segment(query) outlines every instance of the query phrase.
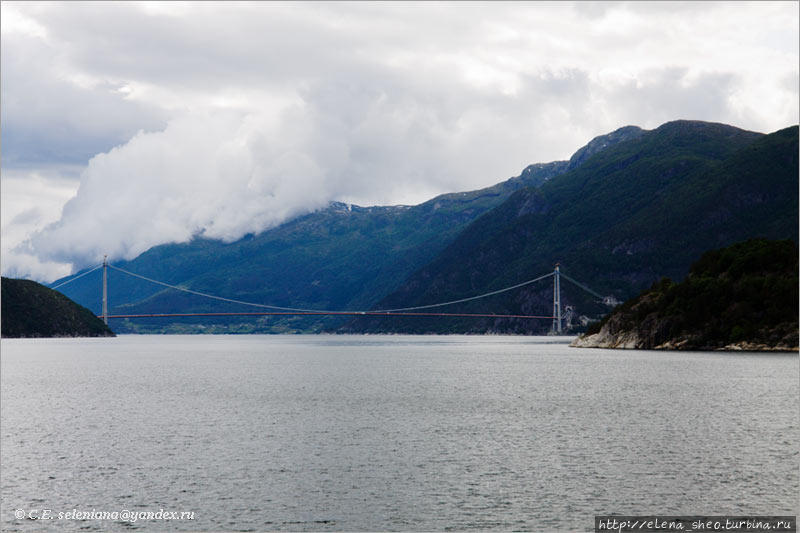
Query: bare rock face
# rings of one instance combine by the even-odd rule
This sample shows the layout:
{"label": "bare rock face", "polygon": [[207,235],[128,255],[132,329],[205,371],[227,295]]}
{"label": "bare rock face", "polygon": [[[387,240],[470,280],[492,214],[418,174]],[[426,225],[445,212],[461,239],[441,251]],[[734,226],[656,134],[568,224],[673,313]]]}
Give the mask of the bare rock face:
{"label": "bare rock face", "polygon": [[586,145],[574,153],[570,159],[567,166],[567,170],[571,170],[578,167],[591,157],[610,147],[622,142],[637,138],[647,132],[636,126],[626,126],[618,129],[611,133],[599,136],[594,138]]}
{"label": "bare rock face", "polygon": [[655,313],[649,312],[637,323],[635,317],[648,309],[654,302],[657,296],[650,294],[643,294],[631,304],[630,303],[620,312],[613,313],[603,325],[599,332],[582,336],[574,340],[571,346],[578,347],[612,348],[627,349],[653,349],[666,343],[669,332],[669,321],[662,319]]}
{"label": "bare rock face", "polygon": [[607,328],[602,328],[600,332],[592,335],[578,337],[569,345],[573,347],[592,348],[641,349],[641,340],[635,331],[623,332],[619,332],[616,334],[611,334]]}
{"label": "bare rock face", "polygon": [[569,346],[581,348],[630,349],[675,350],[686,350],[709,349],[715,351],[769,352],[798,352],[798,346],[788,342],[781,342],[777,344],[772,344],[744,341],[731,343],[721,347],[699,347],[689,338],[681,338],[673,339],[657,345],[652,346],[645,342],[636,331],[618,332],[614,334],[609,333],[608,329],[603,328],[599,333],[577,337]]}

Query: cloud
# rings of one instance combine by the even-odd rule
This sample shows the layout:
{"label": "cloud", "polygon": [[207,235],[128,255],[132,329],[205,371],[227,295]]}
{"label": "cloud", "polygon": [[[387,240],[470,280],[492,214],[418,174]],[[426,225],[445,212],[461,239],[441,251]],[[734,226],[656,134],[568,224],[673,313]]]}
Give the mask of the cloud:
{"label": "cloud", "polygon": [[646,126],[654,127],[671,120],[682,119],[718,121],[720,117],[735,117],[740,120],[728,120],[735,124],[742,124],[742,113],[734,108],[732,97],[740,80],[734,74],[709,72],[691,76],[687,68],[669,67],[642,72],[635,78],[602,89],[599,96],[605,106],[613,108],[624,108],[624,115],[633,120],[642,117],[648,117]]}
{"label": "cloud", "polygon": [[51,67],[52,48],[38,37],[21,36],[14,39],[3,39],[2,61],[3,65],[2,96],[3,168],[29,168],[36,165],[67,164],[84,164],[94,155],[127,141],[140,129],[160,130],[166,123],[164,113],[156,108],[126,99],[123,83],[106,80],[82,87]]}
{"label": "cloud", "polygon": [[44,169],[31,175],[14,170],[4,170],[0,197],[2,221],[2,251],[3,275],[15,277],[34,277],[38,279],[54,279],[70,273],[71,265],[54,262],[44,262],[27,252],[13,250],[24,242],[35,232],[58,220],[64,203],[76,194],[77,184],[75,180],[61,178],[59,170]]}
{"label": "cloud", "polygon": [[[473,108],[467,102],[494,97],[477,93],[444,105],[445,95],[403,86],[402,80],[388,76],[377,81],[347,77],[309,88],[295,101],[259,113],[224,110],[186,114],[172,120],[162,132],[141,132],[127,143],[91,159],[82,175],[78,194],[65,205],[59,221],[42,229],[18,250],[49,260],[80,264],[95,262],[105,254],[118,258],[131,258],[159,243],[186,241],[197,235],[232,241],[247,233],[263,231],[297,214],[320,208],[333,199],[365,204],[422,201],[437,192],[430,184],[449,190],[470,189],[480,184],[477,180],[494,170],[493,152],[505,149],[496,139],[487,139],[484,132],[497,129],[497,123],[509,120],[510,97],[501,97]],[[540,133],[520,131],[517,137],[527,143],[554,130],[544,126]],[[526,94],[544,98],[548,89],[532,86]],[[542,116],[540,125],[555,127]]]}
{"label": "cloud", "polygon": [[[210,3],[2,3],[3,208],[20,216],[3,217],[3,270],[42,275],[95,262],[105,254],[130,258],[158,243],[184,241],[196,235],[232,240],[337,200],[366,204],[415,203],[439,193],[484,187],[519,173],[527,164],[565,158],[591,138],[630,123],[650,129],[676,117],[719,121],[758,131],[773,131],[798,120],[798,15],[792,4],[698,3],[680,4],[594,3],[558,4],[252,3],[225,5]],[[60,191],[43,204],[30,193],[45,185]]]}

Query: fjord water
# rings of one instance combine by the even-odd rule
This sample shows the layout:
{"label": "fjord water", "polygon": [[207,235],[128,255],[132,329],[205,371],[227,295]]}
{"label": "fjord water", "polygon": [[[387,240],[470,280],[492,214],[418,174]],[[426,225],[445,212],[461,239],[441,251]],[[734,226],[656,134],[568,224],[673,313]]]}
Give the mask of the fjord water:
{"label": "fjord water", "polygon": [[[281,530],[592,530],[594,514],[797,514],[798,476],[798,355],[621,351],[568,348],[561,339],[541,337],[277,336],[125,336],[111,339],[2,340],[2,523],[2,531],[51,529],[240,531]],[[42,521],[14,519],[16,509],[67,511],[194,511],[192,521]]]}

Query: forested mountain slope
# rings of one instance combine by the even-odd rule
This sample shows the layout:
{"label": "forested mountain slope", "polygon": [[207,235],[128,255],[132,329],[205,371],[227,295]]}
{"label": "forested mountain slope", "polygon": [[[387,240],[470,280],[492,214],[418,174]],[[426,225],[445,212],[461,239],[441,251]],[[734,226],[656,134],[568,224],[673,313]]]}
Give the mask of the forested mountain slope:
{"label": "forested mountain slope", "polygon": [[114,336],[113,332],[89,310],[70,300],[62,294],[31,280],[14,279],[3,277],[0,291],[2,326],[2,337],[85,337]]}
{"label": "forested mountain slope", "polygon": [[776,241],[753,239],[722,249],[708,252],[693,264],[687,277],[680,284],[664,278],[635,298],[618,307],[601,322],[593,325],[585,335],[573,342],[573,346],[586,347],[646,349],[796,351],[798,347],[798,246],[792,240]]}

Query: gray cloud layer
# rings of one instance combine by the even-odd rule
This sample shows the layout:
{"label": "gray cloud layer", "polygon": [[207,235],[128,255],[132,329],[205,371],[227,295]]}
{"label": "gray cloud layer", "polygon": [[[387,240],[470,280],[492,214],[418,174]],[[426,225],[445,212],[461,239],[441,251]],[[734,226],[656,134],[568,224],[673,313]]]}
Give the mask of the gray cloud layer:
{"label": "gray cloud layer", "polygon": [[[50,278],[103,256],[132,257],[158,243],[184,241],[198,234],[230,240],[268,227],[336,199],[364,204],[417,202],[437,193],[485,186],[515,174],[528,163],[564,158],[592,137],[629,123],[651,128],[676,117],[718,121],[768,132],[797,121],[797,11],[789,4],[519,4],[255,3],[251,4],[105,3],[18,4],[3,2],[3,271]],[[56,197],[46,206],[25,205],[24,180],[71,179],[76,165],[82,165],[77,192],[58,214]]]}

